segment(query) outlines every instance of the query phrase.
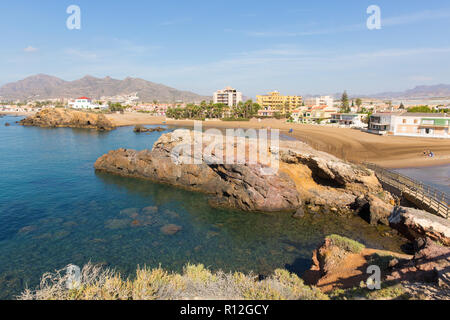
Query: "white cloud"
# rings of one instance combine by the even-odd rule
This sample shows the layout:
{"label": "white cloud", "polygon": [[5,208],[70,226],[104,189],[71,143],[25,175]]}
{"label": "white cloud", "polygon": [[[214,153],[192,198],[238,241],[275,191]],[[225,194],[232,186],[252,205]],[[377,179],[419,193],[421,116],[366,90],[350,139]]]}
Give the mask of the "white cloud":
{"label": "white cloud", "polygon": [[64,50],[64,53],[71,56],[87,60],[96,60],[98,57],[99,56],[95,53],[72,48],[69,48]]}
{"label": "white cloud", "polygon": [[[242,31],[245,35],[253,37],[299,37],[306,36],[325,35],[346,32],[361,31],[366,29],[366,20],[362,18],[361,23],[351,25],[335,26],[328,28],[316,29],[301,31]],[[416,23],[429,20],[447,19],[450,18],[450,10],[446,8],[439,10],[429,10],[390,17],[384,17],[384,12],[382,9],[382,27],[398,26],[403,25]]]}
{"label": "white cloud", "polygon": [[27,46],[29,47],[24,48],[24,52],[28,52],[29,53],[38,51],[38,49],[32,46]]}

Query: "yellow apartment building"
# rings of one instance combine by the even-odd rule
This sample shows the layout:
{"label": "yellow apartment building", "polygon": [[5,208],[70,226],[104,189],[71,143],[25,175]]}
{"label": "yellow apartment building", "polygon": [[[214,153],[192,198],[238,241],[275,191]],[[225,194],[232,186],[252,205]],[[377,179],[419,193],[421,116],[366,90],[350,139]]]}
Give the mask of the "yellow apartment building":
{"label": "yellow apartment building", "polygon": [[281,113],[284,114],[288,112],[291,112],[298,108],[302,106],[303,102],[303,96],[285,96],[281,95],[278,91],[274,91],[264,95],[257,95],[256,97],[257,103],[261,106],[263,110],[277,110]]}

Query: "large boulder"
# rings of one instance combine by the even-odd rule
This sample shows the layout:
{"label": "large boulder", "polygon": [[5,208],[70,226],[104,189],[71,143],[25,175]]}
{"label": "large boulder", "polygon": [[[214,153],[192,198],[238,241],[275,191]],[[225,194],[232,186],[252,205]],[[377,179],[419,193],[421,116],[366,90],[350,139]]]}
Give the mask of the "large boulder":
{"label": "large boulder", "polygon": [[108,131],[114,129],[114,125],[102,114],[90,113],[67,109],[53,108],[45,109],[35,114],[20,121],[20,124],[26,126],[49,127],[61,127],[84,128],[95,129],[101,131]]}
{"label": "large boulder", "polygon": [[394,208],[392,204],[382,200],[382,199],[375,195],[372,194],[367,197],[368,199],[370,214],[369,219],[370,224],[375,225],[380,224],[389,225],[389,218]]}
{"label": "large boulder", "polygon": [[[212,205],[233,207],[248,211],[286,211],[295,212],[304,204],[326,207],[335,211],[347,212],[358,197],[382,192],[381,186],[373,172],[362,167],[348,163],[326,153],[317,151],[302,142],[294,141],[279,141],[279,146],[267,148],[266,154],[273,159],[279,159],[279,166],[278,170],[263,164],[259,161],[253,163],[247,160],[242,163],[228,164],[224,160],[228,151],[233,150],[237,154],[248,154],[251,145],[258,143],[254,138],[246,139],[246,151],[239,151],[237,144],[226,139],[224,144],[221,134],[202,133],[194,134],[191,130],[179,129],[161,136],[155,143],[152,150],[139,151],[122,149],[111,151],[97,160],[95,167],[98,170],[122,175],[148,179],[214,195],[211,201]],[[194,138],[197,134],[202,136],[202,143]],[[205,151],[205,146],[210,152],[195,152],[195,150]]]}
{"label": "large boulder", "polygon": [[281,160],[287,163],[300,163],[306,165],[312,172],[312,176],[317,182],[337,188],[343,188],[350,191],[353,191],[355,195],[361,195],[369,192],[373,193],[380,192],[383,190],[381,185],[373,171],[361,166],[344,161],[330,154],[316,150],[303,142],[295,141],[280,143],[279,153]]}
{"label": "large boulder", "polygon": [[450,246],[450,222],[449,220],[418,209],[403,207],[395,207],[389,218],[389,222],[392,228],[396,229],[410,240],[415,240],[419,238],[429,238],[439,242],[447,246]]}
{"label": "large boulder", "polygon": [[265,167],[260,164],[218,164],[202,161],[198,164],[191,163],[194,158],[183,154],[176,154],[174,147],[181,146],[187,142],[190,135],[190,131],[178,130],[177,131],[161,136],[151,151],[147,150],[139,151],[123,149],[114,150],[99,158],[94,165],[96,170],[127,176],[142,178],[185,188],[190,190],[203,192],[215,195],[211,202],[213,205],[237,208],[246,211],[284,211],[295,212],[301,205],[300,196],[293,182],[288,175],[279,172],[269,175],[265,174]]}

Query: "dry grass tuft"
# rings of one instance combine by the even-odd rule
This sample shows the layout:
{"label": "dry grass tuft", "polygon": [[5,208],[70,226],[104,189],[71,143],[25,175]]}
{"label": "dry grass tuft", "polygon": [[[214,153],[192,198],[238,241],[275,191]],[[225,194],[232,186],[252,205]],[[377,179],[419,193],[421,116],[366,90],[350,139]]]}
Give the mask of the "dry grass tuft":
{"label": "dry grass tuft", "polygon": [[216,299],[231,300],[254,299],[271,299],[292,300],[297,299],[318,300],[329,299],[316,288],[306,286],[299,277],[284,270],[275,270],[274,274],[261,281],[254,274],[246,275],[240,272],[232,273],[225,273],[221,271],[213,273],[202,265],[196,265],[186,264],[181,274],[167,272],[160,267],[152,269],[145,267],[138,267],[135,279],[123,279],[121,275],[113,270],[105,269],[89,263],[81,270],[80,283],[76,283],[73,289],[68,289],[66,285],[69,277],[66,273],[67,268],[43,275],[39,288],[34,291],[27,289],[17,298],[21,300],[171,300],[194,299]]}

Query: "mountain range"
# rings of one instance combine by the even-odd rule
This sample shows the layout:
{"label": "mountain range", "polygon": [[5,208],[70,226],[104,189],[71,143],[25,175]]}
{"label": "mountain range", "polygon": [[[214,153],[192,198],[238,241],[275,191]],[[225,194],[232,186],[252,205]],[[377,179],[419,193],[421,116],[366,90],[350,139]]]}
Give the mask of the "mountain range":
{"label": "mountain range", "polygon": [[[192,92],[179,90],[160,84],[155,83],[141,79],[128,77],[123,80],[114,79],[110,77],[98,78],[91,76],[86,76],[78,80],[72,81],[66,81],[56,77],[42,74],[38,74],[13,83],[10,83],[0,87],[0,100],[40,100],[60,98],[75,98],[81,96],[87,96],[94,99],[98,99],[102,97],[111,97],[119,95],[128,95],[136,93],[140,101],[150,102],[154,100],[162,102],[173,102],[177,101],[190,102],[210,101],[212,96],[204,96],[196,94]],[[446,98],[450,97],[450,85],[444,84],[437,84],[439,85],[417,86],[412,89],[401,92],[387,92],[370,95],[364,95],[359,97],[383,99],[419,99]],[[342,93],[333,95],[339,98]]]}
{"label": "mountain range", "polygon": [[98,99],[102,97],[111,97],[119,95],[128,95],[137,93],[139,100],[149,102],[156,100],[162,102],[173,102],[177,101],[190,102],[199,102],[203,100],[211,101],[211,97],[198,95],[192,92],[179,90],[160,84],[155,83],[141,79],[128,77],[123,80],[114,79],[110,77],[98,78],[91,76],[86,76],[78,80],[72,81],[66,81],[56,77],[43,74],[38,74],[13,83],[10,83],[0,87],[0,100],[40,100],[62,98],[76,98],[82,96],[87,96],[93,99]]}
{"label": "mountain range", "polygon": [[421,99],[442,98],[446,98],[450,97],[450,85],[444,84],[439,84],[435,85],[426,85],[416,86],[415,88],[401,92],[386,92],[373,95],[370,97],[379,98],[410,99]]}

